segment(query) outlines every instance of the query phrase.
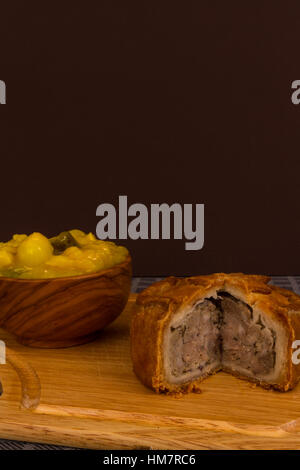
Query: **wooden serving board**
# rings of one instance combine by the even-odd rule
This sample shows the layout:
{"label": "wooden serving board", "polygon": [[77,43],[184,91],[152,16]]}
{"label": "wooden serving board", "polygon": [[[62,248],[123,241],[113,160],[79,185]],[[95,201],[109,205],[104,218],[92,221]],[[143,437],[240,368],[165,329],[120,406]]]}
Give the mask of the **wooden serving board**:
{"label": "wooden serving board", "polygon": [[67,349],[48,350],[27,348],[18,344],[11,335],[0,329],[0,339],[5,340],[8,350],[8,364],[0,366],[0,376],[4,391],[0,401],[0,437],[4,438],[84,447],[95,449],[300,449],[300,385],[294,390],[284,394],[259,388],[224,373],[219,373],[207,379],[202,386],[203,393],[187,395],[180,399],[156,394],[142,385],[132,371],[129,349],[129,328],[130,318],[135,299],[132,295],[124,312],[111,326],[104,330],[98,340],[88,344]]}

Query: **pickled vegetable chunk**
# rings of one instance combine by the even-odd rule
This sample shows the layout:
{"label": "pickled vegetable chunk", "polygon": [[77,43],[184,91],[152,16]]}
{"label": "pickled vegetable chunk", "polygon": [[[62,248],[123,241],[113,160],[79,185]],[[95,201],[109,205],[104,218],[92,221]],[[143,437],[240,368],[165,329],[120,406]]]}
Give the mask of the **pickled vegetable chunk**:
{"label": "pickled vegetable chunk", "polygon": [[62,253],[68,248],[72,246],[79,246],[76,240],[69,231],[64,231],[66,232],[61,232],[58,236],[51,238],[50,241],[54,249],[54,255],[57,255]]}

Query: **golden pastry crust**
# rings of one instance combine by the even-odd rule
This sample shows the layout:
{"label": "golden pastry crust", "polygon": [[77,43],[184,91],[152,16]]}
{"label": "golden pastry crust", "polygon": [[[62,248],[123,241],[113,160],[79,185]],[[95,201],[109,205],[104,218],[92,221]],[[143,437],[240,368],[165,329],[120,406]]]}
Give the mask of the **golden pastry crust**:
{"label": "golden pastry crust", "polygon": [[200,378],[187,384],[170,384],[165,380],[163,370],[163,343],[164,331],[171,318],[178,310],[193,304],[197,300],[209,296],[211,291],[225,289],[251,306],[259,307],[264,313],[282,324],[288,336],[287,353],[288,360],[284,366],[280,381],[271,384],[236,374],[240,378],[252,381],[266,388],[273,388],[283,392],[293,388],[297,383],[300,377],[300,366],[292,364],[292,344],[295,339],[300,339],[300,297],[293,292],[267,284],[271,279],[266,276],[237,273],[232,274],[218,273],[205,276],[198,276],[180,279],[181,278],[169,277],[162,281],[155,283],[138,295],[136,303],[136,310],[131,322],[131,350],[134,372],[144,385],[158,392],[179,394],[191,391],[199,391],[199,384],[205,377]]}

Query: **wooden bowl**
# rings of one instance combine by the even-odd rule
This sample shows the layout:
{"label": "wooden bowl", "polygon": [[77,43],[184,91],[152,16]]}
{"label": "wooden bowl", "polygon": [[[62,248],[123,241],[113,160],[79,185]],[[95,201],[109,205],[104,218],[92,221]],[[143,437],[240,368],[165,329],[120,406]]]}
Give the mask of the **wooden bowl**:
{"label": "wooden bowl", "polygon": [[130,255],[125,261],[109,269],[91,274],[69,277],[27,280],[0,277],[0,326],[16,336],[19,342],[29,346],[45,348],[52,348],[67,347],[84,343],[95,339],[100,331],[118,317],[126,305],[130,291],[132,271]]}

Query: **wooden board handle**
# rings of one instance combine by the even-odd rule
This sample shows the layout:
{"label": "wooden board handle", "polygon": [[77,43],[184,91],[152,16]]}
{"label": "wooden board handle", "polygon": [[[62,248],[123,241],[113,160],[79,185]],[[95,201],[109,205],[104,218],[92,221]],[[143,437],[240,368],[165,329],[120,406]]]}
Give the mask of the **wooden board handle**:
{"label": "wooden board handle", "polygon": [[34,368],[28,363],[18,354],[14,351],[9,348],[6,348],[6,359],[8,363],[12,366],[17,373],[21,384],[21,407],[27,409],[33,409],[37,407],[40,401],[41,390],[41,386],[39,378]]}

